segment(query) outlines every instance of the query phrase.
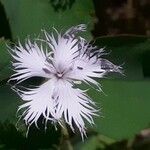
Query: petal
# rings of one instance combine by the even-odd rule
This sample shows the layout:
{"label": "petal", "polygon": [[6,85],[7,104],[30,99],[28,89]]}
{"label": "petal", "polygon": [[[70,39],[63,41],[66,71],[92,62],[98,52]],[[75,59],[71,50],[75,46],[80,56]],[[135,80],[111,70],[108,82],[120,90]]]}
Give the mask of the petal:
{"label": "petal", "polygon": [[90,99],[85,93],[85,92],[79,89],[76,89],[72,87],[72,84],[66,81],[59,81],[57,87],[57,92],[59,96],[58,101],[56,112],[57,119],[58,118],[62,118],[64,117],[66,123],[70,126],[73,131],[75,126],[78,127],[79,130],[81,134],[81,136],[86,135],[85,129],[86,130],[84,119],[85,120],[91,124],[94,124],[92,116],[94,115],[98,115],[96,114],[97,110],[93,107],[94,103]]}
{"label": "petal", "polygon": [[13,75],[12,76],[11,80],[19,80],[20,82],[31,77],[36,76],[48,78],[50,77],[50,72],[53,71],[53,67],[47,60],[50,53],[46,52],[45,53],[42,46],[42,44],[40,48],[35,41],[33,45],[30,41],[29,39],[25,44],[25,48],[19,43],[20,44],[13,49],[9,48],[12,50],[10,52],[15,61],[13,63],[14,71],[17,72]]}
{"label": "petal", "polygon": [[71,63],[73,59],[79,55],[79,38],[75,38],[75,36],[78,32],[85,31],[86,27],[84,24],[83,24],[73,27],[66,31],[66,33],[62,35],[57,32],[57,40],[52,33],[50,36],[46,31],[44,32],[45,34],[46,39],[48,44],[53,51],[54,53],[54,58],[53,63],[54,63],[56,68],[60,68],[59,65],[62,65],[64,70],[66,66],[67,68]]}
{"label": "petal", "polygon": [[55,80],[51,79],[50,80],[46,82],[37,88],[24,90],[25,91],[20,91],[19,94],[23,101],[25,101],[25,103],[19,107],[18,111],[22,109],[24,110],[23,114],[21,115],[24,119],[26,124],[29,126],[33,124],[34,122],[37,127],[37,122],[40,116],[42,116],[47,120],[53,120],[53,117],[52,117],[55,112],[55,101],[53,100],[53,96],[55,84]]}
{"label": "petal", "polygon": [[80,32],[85,32],[87,27],[86,26],[85,24],[79,24],[79,25],[71,27],[71,28],[67,30],[63,36],[65,39],[74,38],[77,33]]}
{"label": "petal", "polygon": [[105,70],[101,68],[100,64],[96,63],[93,62],[93,60],[88,58],[84,56],[84,57],[77,59],[76,60],[74,63],[73,69],[72,72],[71,71],[68,75],[68,77],[73,79],[87,81],[92,82],[92,81],[94,82],[91,77],[95,77],[99,78],[103,77],[106,72]]}
{"label": "petal", "polygon": [[73,67],[71,72],[68,72],[68,78],[79,80],[86,82],[90,82],[98,86],[100,84],[93,79],[94,78],[101,78],[109,72],[117,72],[121,73],[121,67],[115,65],[109,61],[105,59],[102,59],[101,56],[106,54],[105,52],[104,54],[104,49],[102,48],[98,50],[97,51],[97,47],[93,47],[89,44],[83,39],[82,38],[80,44],[82,48],[79,56],[75,59],[74,60]]}

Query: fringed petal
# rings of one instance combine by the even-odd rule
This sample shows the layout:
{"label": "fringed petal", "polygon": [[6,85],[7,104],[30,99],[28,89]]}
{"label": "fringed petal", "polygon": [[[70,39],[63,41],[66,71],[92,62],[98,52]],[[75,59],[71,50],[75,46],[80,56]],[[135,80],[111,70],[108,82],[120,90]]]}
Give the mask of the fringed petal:
{"label": "fringed petal", "polygon": [[20,96],[25,103],[20,106],[19,107],[18,111],[23,110],[24,110],[21,116],[22,116],[25,122],[28,126],[32,125],[34,122],[37,127],[38,118],[39,119],[41,115],[42,116],[44,117],[46,121],[49,120],[53,120],[53,116],[55,112],[55,110],[54,112],[56,106],[55,101],[53,98],[53,96],[55,85],[55,81],[52,79],[39,86],[39,87],[33,89],[19,90],[19,92],[18,92]]}
{"label": "fringed petal", "polygon": [[[42,45],[39,47],[35,41],[33,44],[32,44],[29,39],[25,44],[25,48],[22,46],[20,42],[19,41],[19,45],[14,48],[10,48],[10,52],[13,58],[14,58],[14,62],[12,64],[16,73],[12,75],[11,79],[9,80],[16,80],[20,82],[21,82],[31,77],[37,76],[41,77],[50,78],[51,76],[50,72],[51,73],[54,70],[53,67],[48,61],[50,53],[44,51]],[[46,71],[47,69],[47,73]]]}
{"label": "fringed petal", "polygon": [[60,118],[60,122],[62,118],[64,118],[66,123],[70,126],[73,132],[76,126],[79,130],[81,134],[82,137],[87,134],[86,133],[85,121],[89,122],[90,124],[94,124],[93,117],[93,116],[97,116],[97,110],[94,108],[95,104],[91,100],[85,93],[85,91],[83,91],[77,88],[78,89],[73,88],[72,84],[68,82],[64,81],[59,81],[57,84],[58,102],[57,106],[56,107],[56,114],[57,118]]}

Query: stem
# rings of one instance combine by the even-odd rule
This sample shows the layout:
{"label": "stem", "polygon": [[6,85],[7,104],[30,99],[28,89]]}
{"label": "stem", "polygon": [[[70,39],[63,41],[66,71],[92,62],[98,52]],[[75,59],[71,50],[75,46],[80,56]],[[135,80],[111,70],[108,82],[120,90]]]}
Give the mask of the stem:
{"label": "stem", "polygon": [[70,140],[68,130],[65,122],[64,121],[63,119],[62,122],[62,126],[64,127],[61,127],[62,138],[61,139],[60,149],[58,150],[73,150],[73,147]]}

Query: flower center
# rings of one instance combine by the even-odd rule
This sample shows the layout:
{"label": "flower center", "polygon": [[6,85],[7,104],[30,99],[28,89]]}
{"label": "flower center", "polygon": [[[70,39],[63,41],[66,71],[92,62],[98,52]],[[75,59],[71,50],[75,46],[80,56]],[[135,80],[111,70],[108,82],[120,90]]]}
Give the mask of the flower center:
{"label": "flower center", "polygon": [[57,72],[56,75],[57,78],[62,78],[64,74],[62,73]]}

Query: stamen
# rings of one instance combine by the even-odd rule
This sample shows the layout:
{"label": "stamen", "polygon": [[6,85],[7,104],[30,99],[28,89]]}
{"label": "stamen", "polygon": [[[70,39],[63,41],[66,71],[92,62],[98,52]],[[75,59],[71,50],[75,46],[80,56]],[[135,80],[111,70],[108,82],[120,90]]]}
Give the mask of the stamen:
{"label": "stamen", "polygon": [[59,78],[62,78],[63,74],[62,73],[58,73],[55,75]]}

